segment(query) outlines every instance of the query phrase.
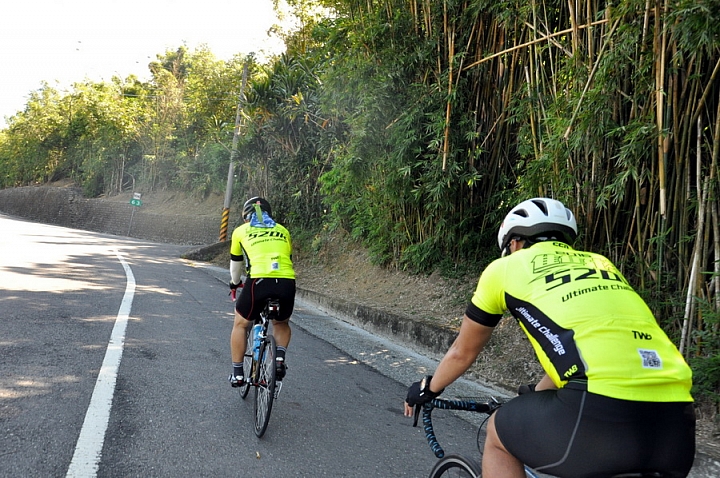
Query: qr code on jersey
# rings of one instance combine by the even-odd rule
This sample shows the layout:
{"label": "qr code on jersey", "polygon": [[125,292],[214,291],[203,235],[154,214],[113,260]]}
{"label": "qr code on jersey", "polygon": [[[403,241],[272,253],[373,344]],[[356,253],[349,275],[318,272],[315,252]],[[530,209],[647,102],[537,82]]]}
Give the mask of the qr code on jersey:
{"label": "qr code on jersey", "polygon": [[643,368],[662,369],[662,361],[658,353],[654,350],[637,349],[640,355],[642,360],[642,364]]}

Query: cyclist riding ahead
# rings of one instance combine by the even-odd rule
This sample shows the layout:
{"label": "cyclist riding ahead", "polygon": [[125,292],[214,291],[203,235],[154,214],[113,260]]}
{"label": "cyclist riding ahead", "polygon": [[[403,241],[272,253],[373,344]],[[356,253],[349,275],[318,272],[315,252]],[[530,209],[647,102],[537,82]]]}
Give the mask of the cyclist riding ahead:
{"label": "cyclist riding ahead", "polygon": [[[245,376],[243,365],[246,343],[246,331],[259,316],[268,298],[278,299],[280,307],[279,317],[273,321],[273,334],[277,340],[276,377],[278,381],[283,379],[286,371],[285,358],[286,349],[291,339],[289,319],[293,311],[296,288],[292,257],[292,246],[290,234],[286,228],[272,219],[271,206],[265,198],[253,197],[245,202],[242,212],[245,222],[233,231],[230,249],[230,267],[231,281],[229,285],[231,290],[242,289],[235,302],[235,318],[230,340],[233,371],[229,378],[232,387],[239,387],[244,384]],[[247,276],[243,281],[243,268]]]}
{"label": "cyclist riding ahead", "polygon": [[512,314],[529,339],[546,374],[531,393],[522,394],[502,406],[489,421],[482,463],[483,478],[524,477],[523,463],[540,472],[562,477],[601,477],[623,472],[655,470],[677,478],[687,476],[693,463],[695,444],[695,418],[691,394],[691,371],[682,356],[657,323],[649,308],[609,259],[594,253],[573,250],[570,245],[577,236],[575,215],[560,202],[544,197],[523,201],[509,212],[499,230],[498,241],[503,256],[490,264],[481,275],[457,337],[432,376],[409,386],[404,415],[412,417],[413,407],[436,397],[472,365],[506,310]]}

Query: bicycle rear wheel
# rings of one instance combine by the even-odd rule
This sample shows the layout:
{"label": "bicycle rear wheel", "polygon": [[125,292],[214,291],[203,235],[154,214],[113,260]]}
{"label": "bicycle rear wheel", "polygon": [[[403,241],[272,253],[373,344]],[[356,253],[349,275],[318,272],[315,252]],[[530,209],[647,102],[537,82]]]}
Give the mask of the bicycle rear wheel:
{"label": "bicycle rear wheel", "polygon": [[239,390],[241,398],[245,399],[249,393],[250,383],[254,379],[252,353],[253,355],[253,346],[252,327],[246,327],[246,348],[243,360],[243,371],[245,375],[245,384],[241,386]]}
{"label": "bicycle rear wheel", "polygon": [[481,478],[481,468],[478,462],[472,459],[460,455],[452,454],[444,457],[437,462],[430,473],[429,478],[450,478],[454,477],[463,478]]}
{"label": "bicycle rear wheel", "polygon": [[255,433],[258,437],[262,437],[266,430],[269,420],[275,395],[276,383],[276,356],[277,350],[275,338],[269,333],[261,345],[259,359],[257,363],[258,371],[257,376],[258,380],[255,388]]}

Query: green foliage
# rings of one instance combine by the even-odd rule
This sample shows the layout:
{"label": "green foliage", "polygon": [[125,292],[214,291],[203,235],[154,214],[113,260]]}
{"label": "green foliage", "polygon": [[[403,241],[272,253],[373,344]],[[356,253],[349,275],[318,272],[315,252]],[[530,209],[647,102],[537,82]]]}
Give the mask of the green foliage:
{"label": "green foliage", "polygon": [[695,330],[692,335],[692,342],[690,364],[693,369],[693,392],[696,396],[700,396],[711,400],[720,408],[720,313],[712,304],[705,300],[697,300],[705,327]]}
{"label": "green foliage", "polygon": [[692,357],[689,362],[693,372],[693,387],[692,392],[695,397],[700,397],[711,400],[716,406],[720,406],[720,352],[713,355]]}
{"label": "green foliage", "polygon": [[243,60],[219,61],[206,48],[191,52],[183,47],[158,56],[158,60],[150,65],[152,80],[145,84],[132,75],[125,79],[113,78],[111,82],[77,82],[69,93],[62,94],[47,86],[33,93],[26,109],[11,118],[0,143],[0,159],[4,186],[19,185],[70,178],[78,182],[86,195],[114,194],[133,184],[140,189],[151,190],[157,187],[177,187],[201,197],[224,187],[235,108],[239,95]]}
{"label": "green foliage", "polygon": [[674,2],[673,8],[668,17],[668,22],[673,23],[672,35],[676,38],[682,52],[687,52],[699,54],[716,52],[720,42],[720,3],[713,1],[681,0]]}

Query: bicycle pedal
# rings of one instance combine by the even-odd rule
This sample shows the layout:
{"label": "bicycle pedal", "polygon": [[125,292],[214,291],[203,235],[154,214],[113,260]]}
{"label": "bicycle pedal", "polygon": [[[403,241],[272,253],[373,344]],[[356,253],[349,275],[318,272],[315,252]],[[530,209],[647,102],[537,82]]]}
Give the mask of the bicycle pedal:
{"label": "bicycle pedal", "polygon": [[276,381],[276,387],[274,395],[275,400],[276,399],[278,399],[279,395],[283,385],[283,382],[281,381]]}

